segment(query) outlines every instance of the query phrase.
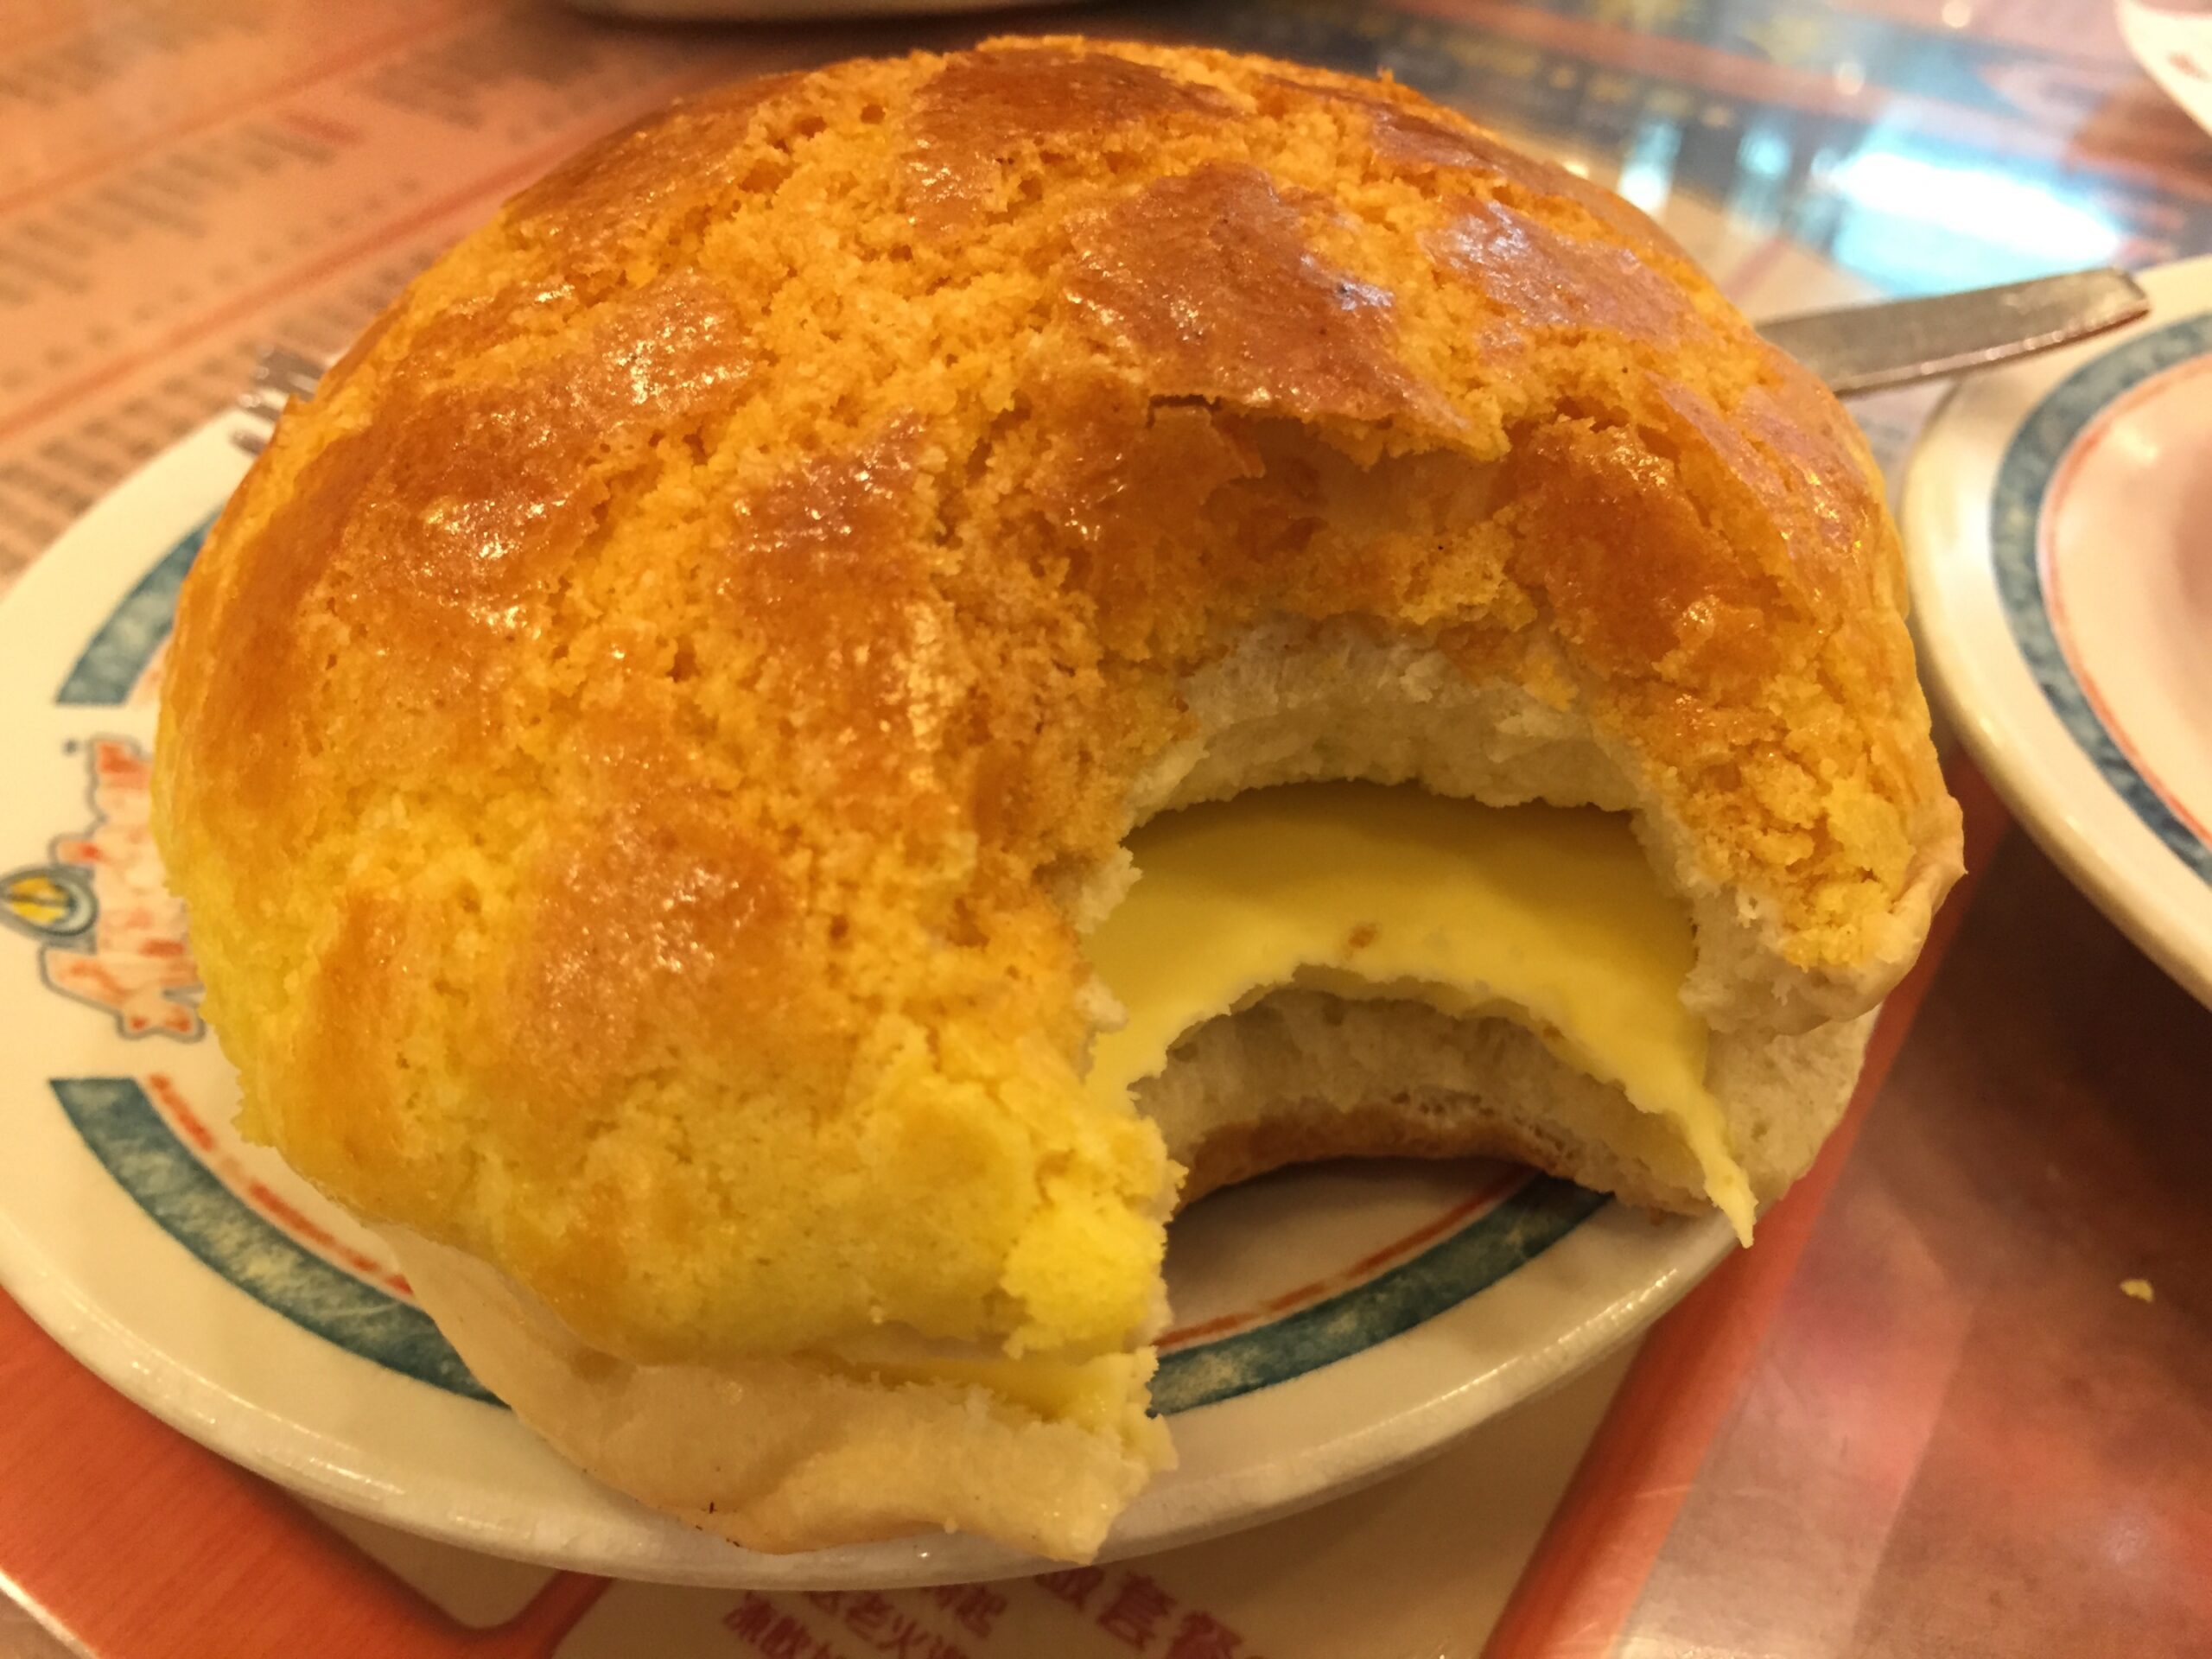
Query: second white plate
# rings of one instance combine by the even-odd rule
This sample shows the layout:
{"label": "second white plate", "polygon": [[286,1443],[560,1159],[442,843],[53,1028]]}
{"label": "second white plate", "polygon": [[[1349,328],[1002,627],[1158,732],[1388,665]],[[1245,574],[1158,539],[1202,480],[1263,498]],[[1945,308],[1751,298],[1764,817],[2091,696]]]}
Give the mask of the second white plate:
{"label": "second white plate", "polygon": [[2118,925],[2198,998],[2212,1005],[2212,257],[2142,274],[2155,306],[2150,319],[2111,336],[1964,383],[1930,423],[1909,467],[1903,518],[1916,618],[1929,676],[1967,743],[2029,829]]}

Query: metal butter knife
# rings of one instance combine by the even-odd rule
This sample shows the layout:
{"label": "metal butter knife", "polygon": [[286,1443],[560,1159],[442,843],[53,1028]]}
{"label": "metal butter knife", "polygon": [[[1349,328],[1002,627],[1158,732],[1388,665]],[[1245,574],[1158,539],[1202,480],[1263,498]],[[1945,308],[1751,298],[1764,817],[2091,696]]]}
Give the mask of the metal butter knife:
{"label": "metal butter knife", "polygon": [[1821,377],[1839,396],[1847,397],[1992,367],[2102,334],[2147,315],[2150,299],[2126,272],[2105,268],[1961,293],[1808,313],[1759,323],[1758,332]]}

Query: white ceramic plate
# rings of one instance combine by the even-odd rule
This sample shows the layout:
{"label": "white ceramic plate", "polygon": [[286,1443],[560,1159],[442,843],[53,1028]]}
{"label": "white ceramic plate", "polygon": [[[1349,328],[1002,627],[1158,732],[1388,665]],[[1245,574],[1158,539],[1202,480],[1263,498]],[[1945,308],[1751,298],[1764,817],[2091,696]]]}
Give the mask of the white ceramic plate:
{"label": "white ceramic plate", "polygon": [[[173,597],[210,518],[244,470],[244,417],[217,422],[160,459],[82,520],[0,606],[0,1281],[50,1332],[118,1389],[197,1440],[302,1492],[396,1525],[489,1552],[625,1577],[752,1586],[886,1586],[1005,1575],[1039,1565],[973,1537],[937,1537],[795,1557],[755,1556],[651,1513],[573,1470],[482,1391],[413,1301],[383,1244],[231,1128],[235,1083],[200,1020],[188,944],[146,830],[146,759]],[[1155,1394],[1173,1421],[1182,1464],[1128,1511],[1109,1553],[1145,1552],[1252,1523],[1389,1472],[1581,1366],[1656,1316],[1726,1250],[1719,1220],[1655,1222],[1566,1185],[1491,1165],[1303,1171],[1212,1198],[1176,1225],[1169,1275],[1178,1316]]]}
{"label": "white ceramic plate", "polygon": [[1930,424],[1908,471],[1903,525],[1926,668],[1966,741],[2029,829],[2118,925],[2201,1000],[2212,1005],[2212,258],[2198,258],[2143,275],[2155,307],[2148,320],[2115,335],[1964,383]]}

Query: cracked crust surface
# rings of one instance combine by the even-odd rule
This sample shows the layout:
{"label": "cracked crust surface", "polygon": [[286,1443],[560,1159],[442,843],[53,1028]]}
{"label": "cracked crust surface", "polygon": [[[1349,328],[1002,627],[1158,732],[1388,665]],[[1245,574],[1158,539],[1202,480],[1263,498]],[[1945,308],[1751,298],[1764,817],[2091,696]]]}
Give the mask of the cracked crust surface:
{"label": "cracked crust surface", "polygon": [[1079,1082],[1092,1000],[1067,895],[1108,866],[1160,760],[1204,737],[1195,704],[1268,628],[1330,629],[1414,652],[1583,732],[1700,929],[1696,1000],[1719,1027],[1798,1030],[1867,1007],[1908,964],[1959,856],[1904,629],[1898,549],[1862,442],[1826,391],[1759,340],[1674,246],[1630,207],[1400,88],[1213,52],[1054,40],[858,64],[731,87],[639,124],[559,168],[428,271],[279,431],[214,531],[183,592],[157,757],[157,822],[254,1131],[353,1208],[497,1262],[592,1345],[636,1362],[738,1360],[898,1322],[932,1338],[1080,1354],[1129,1347],[1152,1322],[1170,1167],[1154,1126],[1090,1102]]}

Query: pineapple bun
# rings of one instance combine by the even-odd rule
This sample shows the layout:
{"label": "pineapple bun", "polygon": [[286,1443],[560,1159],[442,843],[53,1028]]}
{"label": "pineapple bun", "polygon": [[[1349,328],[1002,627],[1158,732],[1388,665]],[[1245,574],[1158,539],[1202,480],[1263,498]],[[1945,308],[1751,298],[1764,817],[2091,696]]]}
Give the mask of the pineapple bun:
{"label": "pineapple bun", "polygon": [[[156,822],[253,1136],[395,1241],[417,1293],[479,1375],[555,1445],[613,1484],[751,1548],[789,1551],[956,1526],[1079,1560],[1173,1452],[1147,1404],[1167,1217],[1197,1192],[1299,1159],[1366,1154],[1509,1155],[1655,1208],[1750,1217],[1804,1168],[1851,1090],[1868,1013],[1910,963],[1961,857],[1906,631],[1900,552],[1866,447],[1828,391],[1756,335],[1675,245],[1631,206],[1397,86],[1212,51],[1040,37],[756,80],[683,101],[595,144],[517,197],[414,283],[278,430],[223,514],[182,591],[158,738]],[[1110,938],[1177,857],[1260,881],[1304,853],[1449,887],[1473,848],[1555,887],[1592,961],[1630,928],[1559,859],[1611,861],[1659,988],[1631,1020],[1459,957],[1448,996],[1420,950],[1487,950],[1508,925],[1471,922],[1365,970],[1392,922],[1284,944],[1300,963],[1125,1060],[1111,1045],[1146,1023],[1139,978],[1241,925],[1159,950]],[[1619,1034],[1640,1020],[1680,1075],[1647,1084]],[[1208,850],[1241,809],[1273,865]]]}

